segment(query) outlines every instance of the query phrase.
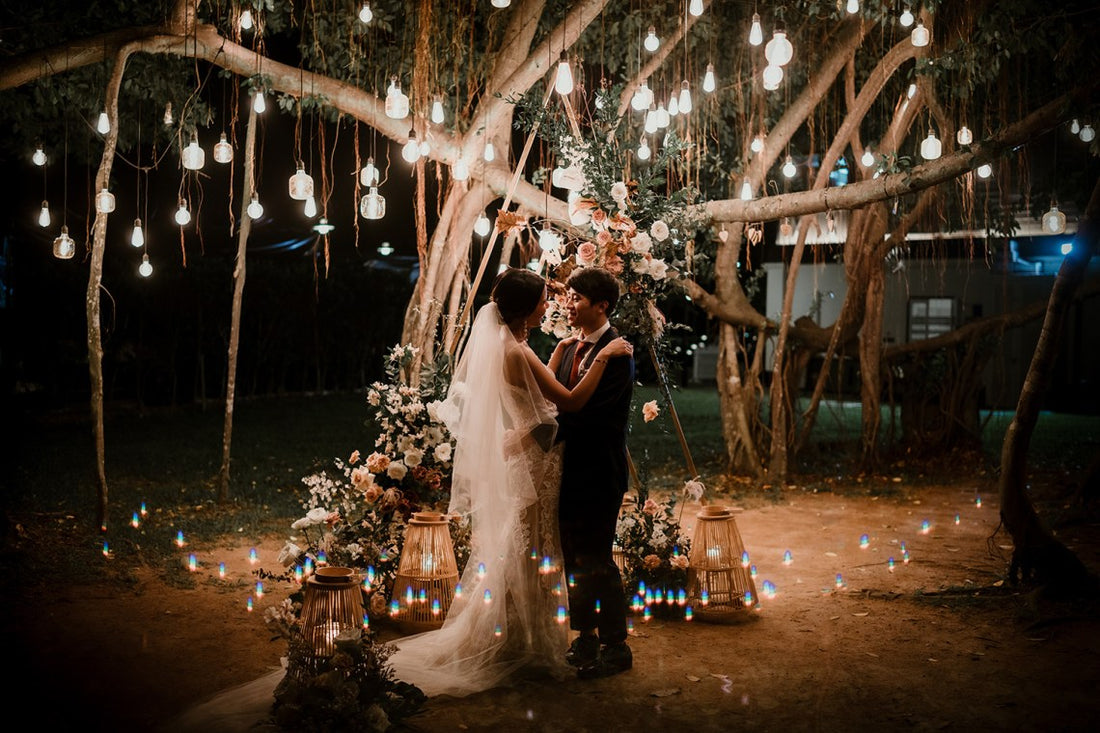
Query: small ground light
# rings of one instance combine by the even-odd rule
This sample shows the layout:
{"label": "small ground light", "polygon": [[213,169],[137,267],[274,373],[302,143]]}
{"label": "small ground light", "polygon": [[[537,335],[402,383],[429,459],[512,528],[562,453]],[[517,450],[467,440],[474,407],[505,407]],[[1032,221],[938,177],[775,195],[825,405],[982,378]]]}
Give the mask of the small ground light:
{"label": "small ground light", "polygon": [[560,624],[565,624],[567,617],[567,612],[564,606],[559,605],[557,612],[557,622]]}
{"label": "small ground light", "polygon": [[693,610],[691,606],[687,606],[685,610],[685,620],[690,622],[693,618],[694,614]]}
{"label": "small ground light", "polygon": [[982,501],[980,496],[976,498],[975,503],[975,504],[977,508],[981,508],[982,504]]}
{"label": "small ground light", "polygon": [[247,600],[247,611],[252,613],[254,606],[253,598],[250,595]]}
{"label": "small ground light", "polygon": [[843,578],[841,573],[837,573],[835,577],[835,584],[836,588],[842,588],[844,584]]}
{"label": "small ground light", "polygon": [[147,515],[147,511],[145,502],[141,503],[140,511],[140,515],[143,517]]}
{"label": "small ground light", "polygon": [[193,572],[197,570],[197,559],[195,553],[190,553],[188,560],[188,567],[189,571]]}
{"label": "small ground light", "polygon": [[224,579],[226,572],[225,563],[221,562],[218,569],[219,577],[220,578]]}
{"label": "small ground light", "polygon": [[182,548],[185,544],[184,536],[182,530],[177,532],[176,542],[177,546]]}
{"label": "small ground light", "polygon": [[133,528],[138,528],[140,524],[140,517],[138,512],[134,512],[132,516],[131,524]]}
{"label": "small ground light", "polygon": [[264,590],[262,581],[257,581],[256,584],[255,593],[257,598],[263,598]]}
{"label": "small ground light", "polygon": [[105,557],[109,557],[110,555],[109,543],[104,540],[102,547],[102,553]]}
{"label": "small ground light", "polygon": [[961,524],[960,523],[960,515],[956,514],[954,518],[954,523],[957,525]]}
{"label": "small ground light", "polygon": [[895,561],[893,557],[890,557],[887,562],[888,571],[893,572],[895,568]]}
{"label": "small ground light", "polygon": [[791,551],[789,549],[784,552],[783,559],[783,565],[791,565],[793,560]]}
{"label": "small ground light", "polygon": [[931,523],[927,519],[922,521],[920,533],[925,534],[929,534],[931,527]]}
{"label": "small ground light", "polygon": [[251,548],[249,555],[249,560],[250,564],[255,564],[258,560],[258,556],[256,548]]}
{"label": "small ground light", "polygon": [[499,623],[495,625],[494,634],[497,638],[502,636],[502,628],[500,624]]}
{"label": "small ground light", "polygon": [[866,533],[860,536],[860,549],[867,549],[869,546],[869,537]]}

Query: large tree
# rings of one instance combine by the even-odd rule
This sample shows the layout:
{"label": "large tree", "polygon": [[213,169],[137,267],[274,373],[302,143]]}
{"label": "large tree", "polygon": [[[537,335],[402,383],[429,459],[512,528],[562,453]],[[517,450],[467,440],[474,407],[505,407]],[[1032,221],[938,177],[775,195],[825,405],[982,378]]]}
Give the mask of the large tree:
{"label": "large tree", "polygon": [[[879,442],[879,400],[891,353],[883,348],[884,260],[914,226],[987,228],[1006,213],[975,205],[974,169],[991,164],[1000,188],[1069,199],[1088,190],[1040,190],[1029,179],[1028,145],[1073,118],[1094,119],[1097,106],[1096,16],[1088,2],[993,2],[864,0],[853,14],[843,2],[804,0],[760,8],[765,39],[783,29],[795,49],[775,90],[766,89],[767,46],[749,39],[754,8],[747,3],[713,2],[697,17],[685,3],[518,0],[499,10],[483,0],[297,3],[176,1],[133,4],[134,11],[76,16],[47,2],[27,6],[16,53],[0,65],[0,87],[18,120],[11,143],[27,146],[58,126],[57,108],[94,120],[103,98],[130,113],[114,116],[99,167],[100,185],[109,181],[115,140],[125,149],[136,145],[140,104],[176,105],[177,120],[169,130],[178,148],[220,116],[207,86],[214,69],[240,80],[242,92],[277,94],[280,108],[297,117],[296,156],[326,161],[325,137],[300,130],[313,119],[366,129],[374,140],[405,144],[413,132],[427,153],[412,165],[419,278],[406,311],[404,336],[425,358],[454,333],[470,299],[472,225],[494,203],[568,231],[571,221],[565,193],[545,180],[563,141],[526,129],[514,132],[515,100],[525,96],[567,116],[585,136],[595,91],[611,87],[620,94],[618,135],[639,140],[645,116],[629,104],[643,83],[667,113],[685,84],[694,98],[693,111],[673,117],[672,128],[692,148],[667,174],[668,191],[690,186],[703,198],[679,287],[720,326],[719,390],[730,466],[778,481],[789,473],[789,452],[804,443],[828,375],[821,371],[810,407],[799,415],[791,388],[812,353],[848,350],[859,358],[864,421],[861,444],[871,459]],[[838,321],[821,327],[797,316],[791,303],[803,260],[823,256],[805,244],[813,213],[850,211],[846,238],[831,254],[843,260],[848,285]],[[789,250],[784,306],[780,314],[762,314],[746,290],[766,221],[793,227],[798,220],[796,245]],[[89,352],[98,349],[98,260],[92,257],[89,284]],[[560,59],[569,61],[580,84],[565,98],[549,93]],[[412,114],[389,117],[384,97],[392,84],[406,90]],[[322,204],[342,184],[329,160],[318,165]],[[942,143],[943,156],[926,161],[915,153],[931,128]],[[651,25],[663,40],[653,53],[641,46]],[[841,187],[832,175],[841,163],[854,181]],[[97,216],[94,243],[100,244],[109,219]],[[801,172],[790,179],[778,170],[789,159]],[[435,101],[443,102],[445,122],[430,120]],[[703,91],[704,71],[717,75],[713,91]],[[644,164],[623,155],[625,172]],[[483,153],[490,142],[498,154],[490,162]],[[241,28],[245,9],[256,25]],[[916,17],[900,18],[901,4]],[[973,139],[956,136],[965,125]]]}

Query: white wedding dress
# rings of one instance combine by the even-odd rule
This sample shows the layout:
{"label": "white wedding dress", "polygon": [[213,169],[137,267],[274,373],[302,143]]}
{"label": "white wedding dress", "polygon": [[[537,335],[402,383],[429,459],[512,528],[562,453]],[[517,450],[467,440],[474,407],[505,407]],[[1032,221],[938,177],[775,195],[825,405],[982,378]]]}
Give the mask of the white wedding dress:
{"label": "white wedding dress", "polygon": [[398,650],[389,660],[396,676],[421,688],[428,695],[466,695],[498,686],[523,673],[532,672],[562,676],[568,671],[563,656],[568,643],[567,601],[557,524],[557,505],[561,474],[560,446],[554,447],[556,409],[540,393],[523,353],[525,348],[502,322],[494,303],[480,309],[440,414],[456,441],[450,512],[469,515],[471,522],[471,555],[460,581],[461,595],[455,599],[441,628],[395,641]]}

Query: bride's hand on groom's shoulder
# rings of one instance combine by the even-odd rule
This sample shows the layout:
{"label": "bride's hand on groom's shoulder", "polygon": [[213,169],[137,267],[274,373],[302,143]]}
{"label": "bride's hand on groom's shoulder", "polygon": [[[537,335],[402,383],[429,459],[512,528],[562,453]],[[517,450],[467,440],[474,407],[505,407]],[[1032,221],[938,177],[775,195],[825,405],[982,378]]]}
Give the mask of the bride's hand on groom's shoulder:
{"label": "bride's hand on groom's shoulder", "polygon": [[600,356],[612,357],[633,355],[633,345],[623,337],[617,337],[602,348],[600,351]]}

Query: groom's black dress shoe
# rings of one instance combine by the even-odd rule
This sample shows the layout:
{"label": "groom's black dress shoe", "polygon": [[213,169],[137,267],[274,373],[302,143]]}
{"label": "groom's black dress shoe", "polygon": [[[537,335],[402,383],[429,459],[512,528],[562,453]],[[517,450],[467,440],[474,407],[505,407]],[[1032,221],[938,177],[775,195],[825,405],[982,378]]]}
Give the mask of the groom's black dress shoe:
{"label": "groom's black dress shoe", "polygon": [[583,635],[577,637],[571,644],[565,656],[567,663],[575,667],[582,668],[594,665],[599,661],[600,645],[598,637],[589,635]]}
{"label": "groom's black dress shoe", "polygon": [[606,646],[601,650],[597,661],[591,665],[578,667],[578,679],[593,679],[611,676],[624,672],[632,668],[632,652],[625,642]]}

